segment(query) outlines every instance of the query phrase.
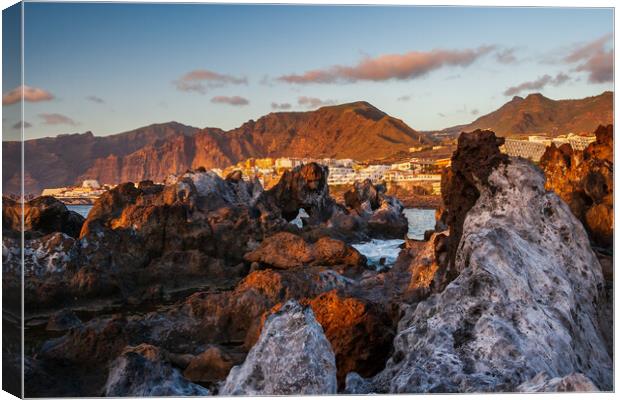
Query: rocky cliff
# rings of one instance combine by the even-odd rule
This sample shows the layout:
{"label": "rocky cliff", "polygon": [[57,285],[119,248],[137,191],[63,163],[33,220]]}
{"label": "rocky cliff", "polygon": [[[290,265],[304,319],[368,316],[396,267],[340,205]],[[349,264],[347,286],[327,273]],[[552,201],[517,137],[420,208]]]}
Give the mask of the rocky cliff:
{"label": "rocky cliff", "polygon": [[[60,187],[78,184],[85,179],[97,179],[100,183],[114,184],[147,180],[161,182],[170,174],[178,175],[189,169],[225,167],[247,158],[276,157],[329,157],[362,160],[390,155],[417,145],[433,143],[431,138],[414,130],[401,121],[388,115],[365,101],[335,106],[329,106],[306,112],[285,112],[271,113],[255,121],[250,120],[238,128],[226,132],[216,128],[199,129],[174,122],[153,125],[121,134],[99,137],[90,133],[67,135],[26,141],[24,147],[26,193],[39,194],[44,187]],[[16,193],[19,189],[19,142],[3,142],[3,185],[6,193]]]}

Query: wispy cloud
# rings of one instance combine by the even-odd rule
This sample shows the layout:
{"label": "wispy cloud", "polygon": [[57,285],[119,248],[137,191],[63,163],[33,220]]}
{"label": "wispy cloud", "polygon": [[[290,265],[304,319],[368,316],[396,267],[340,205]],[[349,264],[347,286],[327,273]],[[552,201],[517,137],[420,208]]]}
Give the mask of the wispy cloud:
{"label": "wispy cloud", "polygon": [[86,97],[86,99],[90,101],[95,103],[102,104],[104,103],[104,100],[98,96],[91,95]]}
{"label": "wispy cloud", "polygon": [[44,124],[49,125],[67,125],[74,126],[78,125],[76,121],[64,115],[56,113],[43,113],[38,115],[43,121]]}
{"label": "wispy cloud", "polygon": [[249,104],[249,100],[245,98],[238,96],[216,96],[211,99],[211,103],[215,103],[226,104],[236,106],[244,106]]}
{"label": "wispy cloud", "polygon": [[475,49],[455,50],[446,50],[438,49],[426,52],[420,51],[414,51],[402,54],[389,54],[376,57],[367,57],[354,66],[337,65],[327,68],[307,71],[301,74],[292,74],[280,76],[277,80],[293,84],[328,83],[367,81],[408,80],[423,76],[434,70],[447,66],[468,66],[482,56],[493,50],[495,46],[483,46]]}
{"label": "wispy cloud", "polygon": [[25,86],[19,86],[3,94],[2,103],[4,105],[8,105],[18,103],[21,101],[23,90],[23,95],[24,101],[32,102],[36,102],[52,100],[54,97],[51,93],[43,89],[23,85]]}
{"label": "wispy cloud", "polygon": [[292,108],[292,105],[289,103],[280,103],[272,102],[271,104],[271,108],[274,110],[288,110]]}
{"label": "wispy cloud", "polygon": [[335,100],[324,100],[317,98],[313,97],[302,96],[298,97],[298,104],[305,107],[310,109],[328,105],[332,105],[335,104]]}
{"label": "wispy cloud", "polygon": [[[22,126],[22,121],[20,121],[16,123],[11,127],[16,130],[20,130]],[[33,125],[26,121],[24,121],[23,125],[25,130],[26,129],[32,127],[32,126]]]}
{"label": "wispy cloud", "polygon": [[222,87],[231,84],[247,84],[247,78],[243,77],[237,77],[230,75],[223,74],[208,70],[202,69],[200,70],[194,70],[187,73],[176,80],[172,82],[178,90],[188,92],[194,92],[202,94],[207,93],[208,89],[213,88]]}
{"label": "wispy cloud", "polygon": [[570,80],[569,76],[563,73],[559,73],[554,77],[547,74],[533,81],[524,82],[518,85],[510,87],[504,91],[504,95],[509,96],[513,96],[522,92],[525,91],[541,90],[543,88],[548,85],[558,86]]}
{"label": "wispy cloud", "polygon": [[498,51],[495,55],[496,60],[500,63],[505,64],[516,64],[518,61],[515,55],[516,48],[510,48],[500,51]]}
{"label": "wispy cloud", "polygon": [[576,46],[563,60],[570,63],[579,63],[575,70],[581,72],[587,72],[589,82],[596,83],[613,82],[613,52],[611,48],[607,49],[607,43],[613,39],[613,35],[610,33],[591,42]]}

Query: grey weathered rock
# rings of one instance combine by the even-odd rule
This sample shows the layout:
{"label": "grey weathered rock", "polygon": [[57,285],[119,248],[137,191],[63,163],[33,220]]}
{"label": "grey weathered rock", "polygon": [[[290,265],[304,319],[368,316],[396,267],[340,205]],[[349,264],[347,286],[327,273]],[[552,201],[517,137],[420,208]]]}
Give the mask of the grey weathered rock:
{"label": "grey weathered rock", "polygon": [[408,309],[401,321],[394,342],[394,352],[385,369],[372,380],[376,391],[393,393],[512,391],[542,371],[554,378],[580,371],[602,390],[609,390],[613,384],[612,362],[603,341],[597,318],[597,304],[602,296],[603,278],[600,265],[591,249],[584,227],[572,214],[568,206],[553,193],[544,191],[544,174],[528,161],[515,159],[495,167],[486,184],[478,183],[480,196],[466,216],[461,240],[456,254],[455,267],[460,275],[443,291]]}
{"label": "grey weathered rock", "polygon": [[546,373],[541,372],[532,379],[523,383],[517,387],[517,391],[524,392],[598,392],[598,388],[593,384],[591,380],[581,373],[572,373],[563,377],[550,378]]}
{"label": "grey weathered rock", "polygon": [[159,348],[145,343],[135,347],[127,347],[119,357],[112,363],[104,390],[106,396],[205,396],[211,394],[206,388],[190,382],[183,377],[181,373],[166,362]]}
{"label": "grey weathered rock", "polygon": [[225,395],[280,395],[335,394],[337,389],[335,356],[321,326],[315,320],[312,310],[308,307],[303,307],[292,299],[278,311],[270,315],[266,321],[258,341],[249,353],[243,365],[233,367],[219,393]]}

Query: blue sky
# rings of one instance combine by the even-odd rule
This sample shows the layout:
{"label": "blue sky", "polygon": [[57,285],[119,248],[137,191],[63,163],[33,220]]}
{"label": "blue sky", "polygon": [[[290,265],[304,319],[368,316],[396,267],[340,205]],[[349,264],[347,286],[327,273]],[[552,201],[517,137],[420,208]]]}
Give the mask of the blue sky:
{"label": "blue sky", "polygon": [[[499,107],[514,95],[540,92],[551,98],[581,98],[614,89],[609,71],[612,55],[613,10],[609,9],[410,7],[184,5],[180,4],[65,4],[25,3],[25,81],[32,95],[26,105],[27,139],[89,130],[98,135],[117,133],[153,123],[173,120],[199,127],[233,128],[275,110],[273,103],[289,105],[288,110],[308,110],[323,104],[365,100],[419,130],[437,129],[468,122]],[[7,100],[7,88],[19,86],[19,77],[4,73],[4,112],[20,105]],[[17,122],[5,117],[4,132]]]}

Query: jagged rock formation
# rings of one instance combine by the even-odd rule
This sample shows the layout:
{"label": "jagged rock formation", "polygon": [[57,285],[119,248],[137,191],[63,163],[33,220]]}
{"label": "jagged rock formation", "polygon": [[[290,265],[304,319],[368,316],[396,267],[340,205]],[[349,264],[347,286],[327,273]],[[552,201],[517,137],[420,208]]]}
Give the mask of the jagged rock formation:
{"label": "jagged rock formation", "polygon": [[479,184],[485,185],[493,169],[503,163],[507,163],[508,157],[499,151],[499,146],[504,142],[503,138],[496,137],[494,132],[477,130],[469,133],[464,132],[459,136],[457,149],[452,156],[452,167],[442,178],[442,195],[445,208],[445,223],[449,226],[450,234],[448,241],[449,265],[446,273],[448,282],[455,277],[455,261],[457,248],[461,240],[463,224],[468,212],[476,203],[480,195]]}
{"label": "jagged rock formation", "polygon": [[559,148],[553,145],[547,149],[540,162],[547,177],[546,188],[555,192],[569,205],[574,215],[582,221],[589,234],[593,244],[610,252],[613,242],[613,125],[598,126],[595,132],[597,139],[583,151],[574,151],[570,145],[563,145]]}
{"label": "jagged rock formation", "polygon": [[[507,163],[497,163],[485,179],[474,181],[479,196],[465,216],[454,264],[458,276],[441,292],[410,308],[400,321],[394,343],[394,352],[385,369],[369,382],[351,378],[348,392],[357,393],[362,385],[374,391],[395,393],[513,391],[521,384],[543,371],[553,378],[579,372],[588,377],[599,389],[610,390],[612,386],[611,358],[606,348],[598,321],[597,305],[602,299],[603,279],[600,265],[588,244],[586,232],[564,203],[553,193],[545,191],[543,174],[527,161],[514,159]],[[477,133],[484,144],[489,134]]]}
{"label": "jagged rock formation", "polygon": [[335,203],[329,195],[329,189],[327,183],[327,168],[315,163],[309,163],[297,167],[293,170],[285,172],[278,183],[266,193],[265,197],[281,210],[283,217],[288,221],[292,221],[298,214],[301,207],[308,213],[307,224],[314,224],[325,222],[332,214]]}
{"label": "jagged rock formation", "polygon": [[146,344],[142,344],[135,347],[127,347],[119,357],[112,363],[104,391],[105,396],[121,397],[128,396],[207,396],[211,393],[205,388],[187,381],[178,370],[174,369],[170,364],[165,361],[160,351],[157,347]]}
{"label": "jagged rock formation", "polygon": [[233,367],[222,388],[221,395],[284,395],[335,394],[337,389],[335,357],[321,327],[317,322],[310,308],[301,306],[298,302],[290,301],[268,317],[258,341],[250,351],[242,366]]}
{"label": "jagged rock formation", "polygon": [[[35,238],[44,235],[56,232],[61,232],[72,237],[77,238],[81,229],[84,219],[81,215],[73,211],[69,211],[63,203],[50,196],[43,196],[23,203],[24,230],[26,239]],[[22,207],[21,203],[7,197],[3,197],[3,208],[2,212],[3,230],[3,236],[18,237],[22,229],[21,225]]]}

